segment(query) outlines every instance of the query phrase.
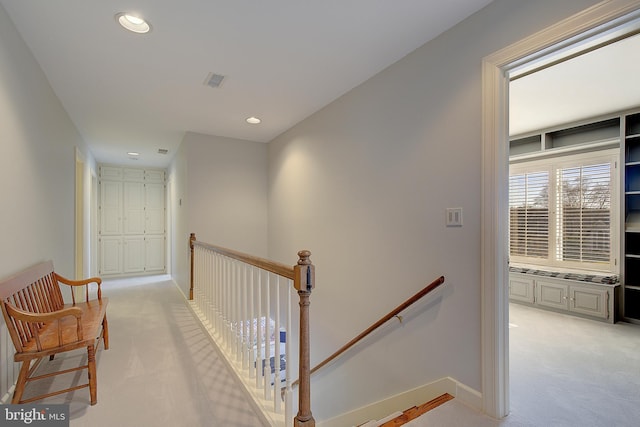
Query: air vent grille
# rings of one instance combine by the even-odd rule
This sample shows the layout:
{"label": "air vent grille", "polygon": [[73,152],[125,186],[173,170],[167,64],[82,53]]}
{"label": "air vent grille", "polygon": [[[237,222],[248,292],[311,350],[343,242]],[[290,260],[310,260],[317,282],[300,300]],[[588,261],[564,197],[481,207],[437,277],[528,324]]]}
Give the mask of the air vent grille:
{"label": "air vent grille", "polygon": [[210,87],[213,88],[217,88],[221,86],[223,79],[224,81],[225,76],[217,74],[216,74],[212,72],[210,73],[209,73],[204,83],[205,85]]}

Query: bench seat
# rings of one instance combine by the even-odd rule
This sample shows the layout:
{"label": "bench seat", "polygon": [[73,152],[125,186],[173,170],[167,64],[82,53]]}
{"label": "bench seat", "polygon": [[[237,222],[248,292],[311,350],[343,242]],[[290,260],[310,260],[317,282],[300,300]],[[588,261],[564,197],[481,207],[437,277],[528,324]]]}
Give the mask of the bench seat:
{"label": "bench seat", "polygon": [[[16,350],[14,360],[22,363],[12,399],[13,404],[27,403],[63,393],[88,387],[92,405],[97,404],[97,382],[95,352],[101,340],[105,349],[109,349],[109,337],[106,311],[108,299],[102,297],[101,286],[101,279],[97,277],[78,281],[67,279],[54,272],[52,261],[47,261],[36,265],[0,282],[0,303],[9,334]],[[22,400],[22,396],[28,382],[46,378],[87,368],[88,383]],[[84,348],[87,352],[87,364],[74,368],[41,375],[33,375],[41,361],[48,356],[51,361],[56,354]],[[72,303],[65,303],[60,287],[61,283],[71,288]],[[84,291],[84,301],[76,301],[76,290]],[[96,298],[90,298],[90,291],[96,290]]]}
{"label": "bench seat", "polygon": [[100,337],[102,330],[102,322],[106,315],[106,311],[108,299],[103,297],[101,300],[72,304],[65,304],[62,309],[71,308],[79,308],[82,312],[81,317],[81,321],[84,339],[81,341],[77,339],[77,322],[75,317],[71,315],[64,317],[60,319],[60,328],[62,337],[61,344],[58,344],[58,321],[52,321],[44,323],[39,332],[43,350],[38,350],[35,340],[30,341],[27,345],[23,346],[23,351],[15,355],[15,362],[46,356],[54,355],[61,352],[69,351],[95,344],[96,339]]}

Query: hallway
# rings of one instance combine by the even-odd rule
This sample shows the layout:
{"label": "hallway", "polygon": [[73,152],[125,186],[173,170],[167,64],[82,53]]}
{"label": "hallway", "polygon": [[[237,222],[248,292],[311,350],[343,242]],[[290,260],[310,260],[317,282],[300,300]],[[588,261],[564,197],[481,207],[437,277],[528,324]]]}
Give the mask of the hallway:
{"label": "hallway", "polygon": [[[234,427],[259,427],[261,423],[209,340],[191,314],[180,293],[167,275],[135,279],[105,280],[102,291],[109,299],[110,350],[104,351],[101,346],[97,352],[98,368],[98,404],[91,408],[87,389],[50,398],[37,403],[70,403],[71,427],[151,426],[168,425],[179,427],[215,426]],[[476,412],[454,399],[411,423],[410,426],[451,427],[487,427],[590,426],[595,427],[634,426],[640,415],[640,370],[640,326],[623,323],[613,325],[511,304],[510,311],[511,385],[511,415],[502,421],[493,420]],[[73,367],[79,364],[78,358],[87,358],[84,351],[41,364],[40,373],[51,364]],[[55,382],[80,384],[86,381],[85,371],[58,377]],[[48,379],[27,387],[27,397],[37,387],[46,391],[59,386]]]}
{"label": "hallway", "polygon": [[[201,426],[256,427],[262,425],[208,338],[194,319],[179,291],[167,275],[134,279],[104,280],[102,293],[109,298],[108,314],[110,335],[110,349],[105,351],[101,344],[97,352],[98,378],[98,404],[89,406],[89,394],[87,389],[50,398],[36,403],[70,403],[71,427],[154,426],[193,427]],[[86,370],[48,379],[28,385],[25,396],[31,395],[35,388],[55,389],[55,382],[80,384],[86,382]],[[53,362],[43,361],[39,372],[45,372],[49,364],[77,366],[80,358],[86,359],[86,351],[58,356]]]}

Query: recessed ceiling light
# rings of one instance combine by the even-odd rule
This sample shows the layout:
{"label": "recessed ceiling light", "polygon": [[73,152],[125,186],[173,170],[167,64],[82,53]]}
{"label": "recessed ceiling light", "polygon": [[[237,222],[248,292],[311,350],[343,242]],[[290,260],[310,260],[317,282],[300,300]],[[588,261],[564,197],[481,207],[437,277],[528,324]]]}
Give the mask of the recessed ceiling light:
{"label": "recessed ceiling light", "polygon": [[137,152],[128,152],[127,154],[130,156],[139,156],[139,153]]}
{"label": "recessed ceiling light", "polygon": [[139,17],[128,13],[122,12],[115,15],[116,19],[121,26],[130,31],[141,34],[149,32],[151,28],[150,24],[143,19]]}
{"label": "recessed ceiling light", "polygon": [[261,119],[260,119],[256,117],[252,116],[246,119],[246,121],[247,123],[252,124],[257,124],[261,123]]}

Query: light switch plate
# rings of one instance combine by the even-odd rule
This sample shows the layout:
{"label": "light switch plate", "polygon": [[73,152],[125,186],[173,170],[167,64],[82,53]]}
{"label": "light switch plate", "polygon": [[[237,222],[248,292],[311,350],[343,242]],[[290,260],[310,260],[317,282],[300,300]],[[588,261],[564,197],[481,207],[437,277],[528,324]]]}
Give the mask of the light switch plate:
{"label": "light switch plate", "polygon": [[460,227],[463,225],[462,208],[446,208],[446,227]]}

